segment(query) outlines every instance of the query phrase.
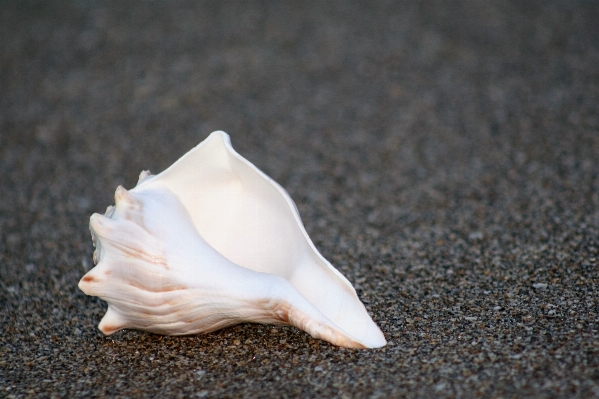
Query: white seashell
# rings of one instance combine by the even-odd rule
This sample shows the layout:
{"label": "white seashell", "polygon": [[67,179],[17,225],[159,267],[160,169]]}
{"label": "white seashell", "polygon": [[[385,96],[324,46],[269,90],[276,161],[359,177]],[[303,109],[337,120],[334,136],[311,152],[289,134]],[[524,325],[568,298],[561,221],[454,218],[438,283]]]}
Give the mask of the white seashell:
{"label": "white seashell", "polygon": [[227,133],[215,132],[158,176],[142,171],[137,187],[129,191],[119,186],[115,194],[116,205],[108,207],[105,215],[93,214],[90,219],[90,228],[95,246],[94,261],[97,265],[80,280],[79,288],[87,294],[97,296],[108,302],[108,309],[99,326],[102,333],[109,334],[124,328],[133,328],[161,334],[177,335],[209,332],[242,322],[289,324],[336,345],[357,348],[374,348],[386,345],[383,334],[369,316],[350,283],[319,253],[306,233],[294,203],[283,188],[234,151]]}

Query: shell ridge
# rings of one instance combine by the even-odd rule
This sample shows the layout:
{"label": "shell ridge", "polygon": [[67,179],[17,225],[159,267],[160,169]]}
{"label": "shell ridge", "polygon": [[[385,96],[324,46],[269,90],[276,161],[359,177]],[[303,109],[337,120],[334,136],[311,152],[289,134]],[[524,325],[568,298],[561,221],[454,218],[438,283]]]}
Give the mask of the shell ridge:
{"label": "shell ridge", "polygon": [[93,214],[90,223],[90,230],[93,230],[92,234],[100,241],[99,247],[105,247],[105,245],[109,245],[132,257],[137,258],[162,267],[168,270],[169,268],[161,243],[149,232],[143,227],[131,220],[126,220],[112,219],[102,215]]}

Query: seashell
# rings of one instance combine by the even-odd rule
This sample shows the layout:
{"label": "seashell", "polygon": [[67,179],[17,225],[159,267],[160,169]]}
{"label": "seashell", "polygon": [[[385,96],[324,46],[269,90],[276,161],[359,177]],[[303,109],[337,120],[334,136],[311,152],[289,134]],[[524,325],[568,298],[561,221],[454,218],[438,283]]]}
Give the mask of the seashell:
{"label": "seashell", "polygon": [[295,204],[283,188],[234,151],[227,133],[215,132],[159,175],[142,172],[136,187],[128,191],[119,186],[115,194],[115,206],[109,206],[105,215],[93,214],[90,219],[90,229],[95,247],[94,256],[95,267],[80,280],[79,287],[86,294],[100,297],[108,303],[108,310],[98,326],[101,331],[108,335],[126,327],[160,334],[175,335],[205,333],[243,322],[292,325],[315,337],[340,346],[356,348],[376,348],[387,344],[383,334],[372,320],[349,282],[319,253],[306,233]]}

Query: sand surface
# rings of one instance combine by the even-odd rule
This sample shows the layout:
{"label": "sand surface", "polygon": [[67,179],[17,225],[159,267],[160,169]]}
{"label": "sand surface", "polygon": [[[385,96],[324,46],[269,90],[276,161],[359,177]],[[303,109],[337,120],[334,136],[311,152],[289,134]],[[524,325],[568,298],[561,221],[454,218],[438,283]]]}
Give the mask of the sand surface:
{"label": "sand surface", "polygon": [[[84,1],[43,2],[0,1],[0,398],[87,397],[235,397],[584,398],[599,396],[599,8],[594,1],[464,1],[237,2]],[[307,229],[319,250],[349,279],[390,343],[378,350],[348,350],[329,345],[293,328],[245,324],[202,336],[168,337],[124,330],[106,338],[96,329],[107,304],[78,290],[77,281],[93,266],[88,221],[93,212],[104,212],[119,184],[132,188],[141,170],[160,172],[215,130],[227,130],[236,150],[285,187],[296,202]]]}

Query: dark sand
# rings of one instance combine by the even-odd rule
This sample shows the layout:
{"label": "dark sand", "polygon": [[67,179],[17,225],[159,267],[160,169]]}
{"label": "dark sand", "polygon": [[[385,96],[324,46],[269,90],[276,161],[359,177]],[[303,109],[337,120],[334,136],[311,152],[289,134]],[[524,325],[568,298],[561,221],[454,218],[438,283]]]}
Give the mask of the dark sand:
{"label": "dark sand", "polygon": [[[1,1],[0,5],[0,397],[343,397],[582,398],[599,397],[599,33],[599,7],[595,1],[470,1],[343,2],[338,6],[309,2],[178,2],[34,2]],[[235,149],[289,190],[317,247],[350,280],[390,343],[379,350],[341,350],[295,329],[246,324],[201,336],[167,337],[126,330],[105,338],[96,328],[107,305],[77,290],[78,279],[92,266],[92,247],[87,225],[89,216],[111,204],[116,186],[133,187],[142,168],[158,173],[217,128],[230,132]]]}

